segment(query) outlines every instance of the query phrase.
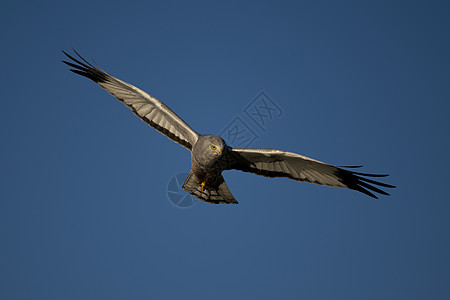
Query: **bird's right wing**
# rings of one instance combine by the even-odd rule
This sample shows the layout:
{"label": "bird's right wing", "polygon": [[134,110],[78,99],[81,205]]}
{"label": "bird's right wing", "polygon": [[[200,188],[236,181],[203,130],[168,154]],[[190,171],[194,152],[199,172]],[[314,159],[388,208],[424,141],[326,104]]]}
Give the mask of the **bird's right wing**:
{"label": "bird's right wing", "polygon": [[75,69],[69,69],[73,72],[88,78],[96,83],[132,110],[133,113],[145,122],[172,140],[191,150],[198,138],[198,134],[192,129],[176,114],[160,101],[134,86],[118,79],[110,75],[104,71],[92,65],[84,59],[75,51],[81,60],[77,59],[63,51],[64,54],[74,62],[62,61],[66,64]]}
{"label": "bird's right wing", "polygon": [[372,197],[377,198],[371,191],[386,195],[390,194],[376,187],[375,185],[390,188],[394,188],[394,186],[366,178],[367,177],[383,177],[388,175],[383,175],[360,173],[347,170],[340,167],[324,163],[298,154],[272,149],[248,149],[230,148],[227,152],[224,162],[224,169],[235,169],[268,177],[286,177],[294,180],[308,182],[316,184],[346,188],[356,190],[366,194]]}

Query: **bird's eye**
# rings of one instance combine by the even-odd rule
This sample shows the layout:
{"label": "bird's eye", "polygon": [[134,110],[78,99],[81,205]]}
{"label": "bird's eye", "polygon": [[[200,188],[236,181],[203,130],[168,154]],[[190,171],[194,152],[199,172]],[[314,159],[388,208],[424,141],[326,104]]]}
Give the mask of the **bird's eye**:
{"label": "bird's eye", "polygon": [[211,146],[211,149],[214,150],[216,149],[216,146]]}

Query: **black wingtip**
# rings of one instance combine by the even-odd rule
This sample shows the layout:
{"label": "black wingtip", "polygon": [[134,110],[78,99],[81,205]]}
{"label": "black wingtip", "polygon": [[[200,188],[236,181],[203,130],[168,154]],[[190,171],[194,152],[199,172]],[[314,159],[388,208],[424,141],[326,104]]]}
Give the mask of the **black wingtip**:
{"label": "black wingtip", "polygon": [[360,165],[356,165],[356,166],[351,165],[349,166],[338,166],[336,167],[345,168],[361,168],[364,166]]}
{"label": "black wingtip", "polygon": [[372,185],[368,184],[364,182],[359,182],[359,185],[365,188],[380,194],[388,196],[390,195],[386,192]]}
{"label": "black wingtip", "polygon": [[375,177],[386,177],[390,175],[386,174],[371,174],[367,173],[355,172],[352,171],[353,174],[362,175],[360,176]]}
{"label": "black wingtip", "polygon": [[377,187],[377,186],[385,188],[395,188],[395,186],[377,181],[365,177],[384,177],[389,175],[381,174],[371,174],[365,173],[355,172],[348,170],[337,168],[336,174],[344,185],[349,188],[363,193],[373,198],[378,199],[373,192],[390,197],[389,193]]}
{"label": "black wingtip", "polygon": [[91,67],[94,68],[95,68],[94,66],[85,59],[73,48],[73,50],[80,59],[82,60]]}
{"label": "black wingtip", "polygon": [[80,58],[78,59],[73,56],[62,50],[63,54],[67,56],[71,61],[62,60],[63,63],[71,67],[70,71],[88,78],[97,83],[105,82],[111,77],[105,72],[97,68],[91,64],[86,60],[74,49],[75,54]]}
{"label": "black wingtip", "polygon": [[373,180],[359,176],[355,176],[361,181],[363,181],[380,186],[388,188],[395,188],[397,187],[389,184],[388,184]]}
{"label": "black wingtip", "polygon": [[356,190],[365,194],[375,199],[378,199],[378,197],[374,194],[368,190],[360,186],[359,186],[356,188],[353,189]]}

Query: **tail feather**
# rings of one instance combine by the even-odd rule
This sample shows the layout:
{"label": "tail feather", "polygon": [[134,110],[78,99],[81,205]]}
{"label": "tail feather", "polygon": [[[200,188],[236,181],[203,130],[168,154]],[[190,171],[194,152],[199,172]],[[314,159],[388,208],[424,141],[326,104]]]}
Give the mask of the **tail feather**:
{"label": "tail feather", "polygon": [[203,192],[201,185],[197,183],[197,178],[193,172],[191,171],[188,176],[183,185],[182,188],[197,198],[203,201],[215,204],[223,203],[230,204],[238,204],[238,202],[233,196],[229,190],[222,175],[218,177],[216,182],[215,187],[210,187],[206,186]]}

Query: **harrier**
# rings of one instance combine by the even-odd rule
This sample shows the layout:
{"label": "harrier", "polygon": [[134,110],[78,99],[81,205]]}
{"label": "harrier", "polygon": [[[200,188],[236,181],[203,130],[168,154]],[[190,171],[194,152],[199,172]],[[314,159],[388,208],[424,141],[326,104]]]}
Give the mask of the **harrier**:
{"label": "harrier", "polygon": [[199,134],[186,124],[183,120],[160,101],[134,86],[110,75],[100,68],[94,66],[83,58],[74,49],[78,59],[62,51],[72,61],[62,61],[71,67],[71,71],[88,78],[96,83],[117,99],[123,103],[138,117],[149,125],[169,138],[191,151],[191,160],[192,168],[182,187],[186,191],[203,201],[216,204],[223,203],[238,203],[229,190],[222,175],[222,171],[234,169],[269,177],[284,177],[303,182],[308,182],[320,185],[332,186],[346,188],[358,191],[375,198],[374,192],[385,195],[390,195],[376,186],[387,188],[395,187],[366,177],[383,177],[387,175],[361,173],[347,170],[354,167],[344,167],[327,164],[298,154],[272,149],[251,149],[233,148],[227,145],[221,137],[210,135]]}

